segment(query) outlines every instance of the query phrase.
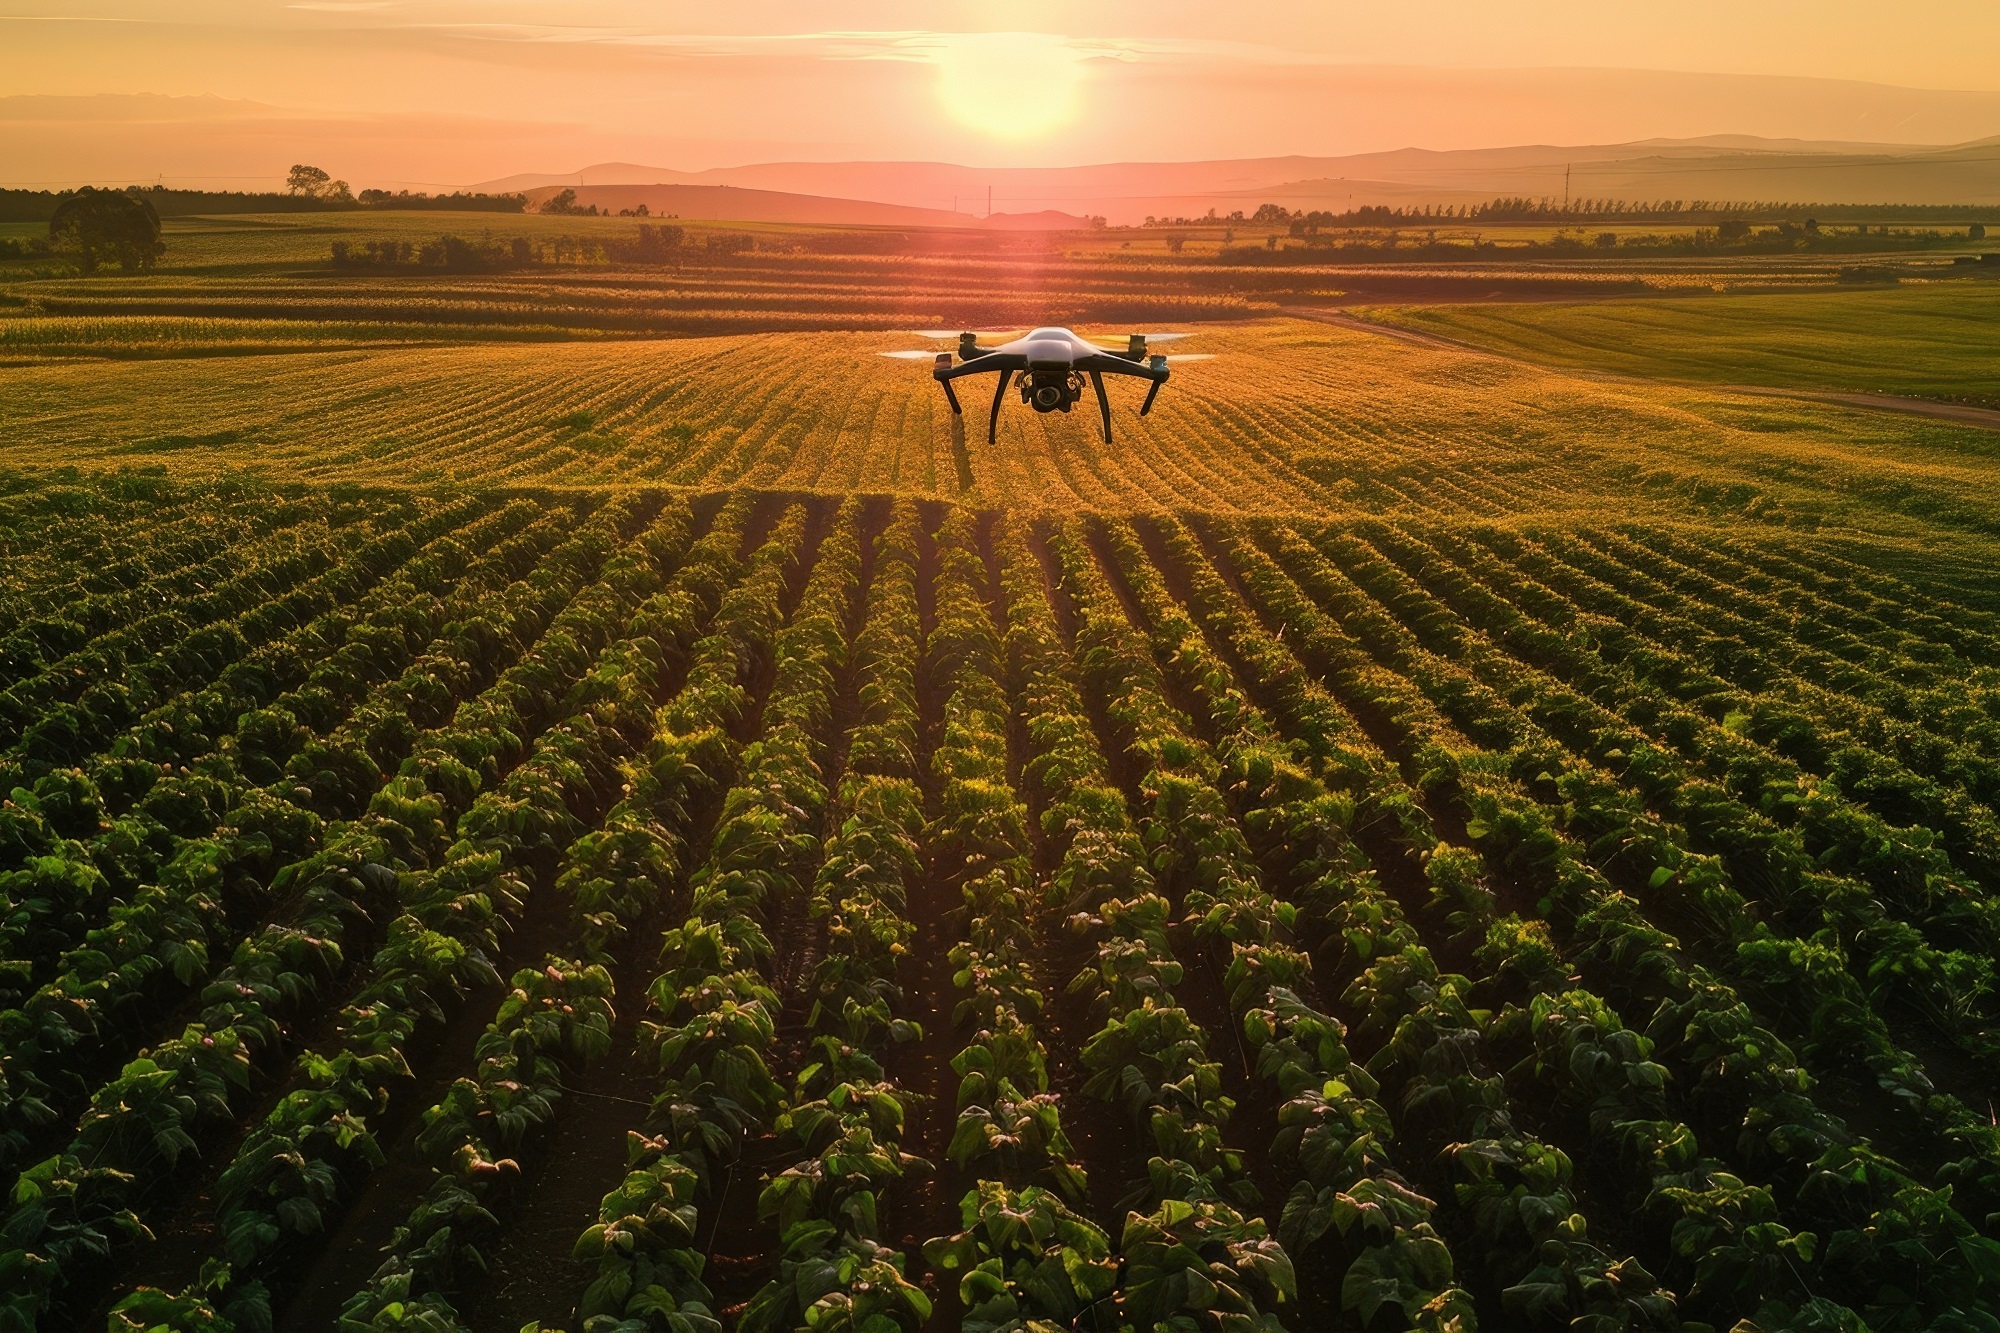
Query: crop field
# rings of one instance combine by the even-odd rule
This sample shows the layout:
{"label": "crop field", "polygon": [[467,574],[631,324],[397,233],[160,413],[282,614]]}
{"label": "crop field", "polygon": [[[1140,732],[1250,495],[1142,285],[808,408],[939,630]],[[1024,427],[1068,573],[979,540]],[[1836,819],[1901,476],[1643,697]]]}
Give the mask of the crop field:
{"label": "crop field", "polygon": [[[1828,291],[1845,261],[1822,255],[1601,256],[1584,263],[1499,253],[1476,262],[1248,251],[1167,253],[1156,233],[963,234],[665,223],[596,217],[330,214],[171,220],[166,229],[167,261],[158,272],[130,276],[64,277],[46,256],[0,257],[0,360],[72,357],[158,358],[404,342],[505,341],[1038,324],[1047,321],[1165,327],[1191,321],[1238,319],[1345,301],[1608,300],[1671,293]],[[492,272],[452,272],[417,265],[332,268],[332,250],[392,242],[412,254],[445,234],[498,251],[529,246],[533,262]],[[1903,273],[1955,289],[1973,280],[1947,256],[1887,258]],[[612,262],[638,253],[641,227],[667,226],[686,235],[639,263]],[[0,240],[32,240],[26,224],[0,224]]]}
{"label": "crop field", "polygon": [[1371,312],[1374,318],[1557,366],[1691,381],[1898,394],[2000,405],[2000,284],[1916,286],[1890,291],[1739,296],[1678,306],[1645,301],[1472,307],[1397,307]]}
{"label": "crop field", "polygon": [[909,338],[845,333],[405,348],[124,362],[68,358],[10,368],[0,408],[0,465],[163,466],[176,473],[363,483],[750,486],[789,490],[900,492],[982,505],[1447,514],[1489,518],[1614,507],[1749,514],[1806,527],[1848,515],[1873,526],[1894,513],[1989,533],[2000,504],[1993,432],[1805,403],[1776,403],[1698,389],[1597,383],[1448,350],[1417,349],[1349,328],[1275,319],[1205,326],[1194,344],[1219,359],[1182,367],[1150,418],[1136,417],[1136,395],[1112,386],[1117,446],[1103,449],[1090,411],[1042,418],[1015,406],[1002,413],[998,446],[985,445],[983,400],[954,419],[924,369],[874,355]]}
{"label": "crop field", "polygon": [[[697,284],[630,270],[419,278],[246,271],[22,284],[0,330],[0,1081],[0,1330],[568,1330],[572,1333],[1386,1333],[1390,1330],[1994,1330],[2000,1296],[2000,435],[1970,426],[1667,383],[1623,382],[1375,333],[1225,282],[1151,417],[1119,394],[1108,448],[1091,413],[1038,416],[1010,403],[990,447],[979,393],[956,421],[896,327],[937,300],[890,301],[726,277],[744,328],[649,330],[644,321],[700,318]],[[1489,310],[1505,318],[1707,319],[1738,299]],[[1891,291],[1818,295],[1847,327],[1901,308]],[[7,334],[32,320],[92,322],[101,343]],[[401,318],[420,299],[485,315]]]}

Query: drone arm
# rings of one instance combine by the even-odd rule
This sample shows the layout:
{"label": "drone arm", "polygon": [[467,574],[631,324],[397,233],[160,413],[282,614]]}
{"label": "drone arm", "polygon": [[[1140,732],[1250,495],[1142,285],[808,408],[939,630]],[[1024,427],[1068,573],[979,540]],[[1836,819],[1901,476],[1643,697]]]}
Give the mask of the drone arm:
{"label": "drone arm", "polygon": [[989,444],[997,442],[997,422],[1006,391],[1011,383],[1015,372],[1011,367],[1003,370],[998,381],[992,403],[989,419]]}
{"label": "drone arm", "polygon": [[[1105,354],[1080,360],[1078,366],[1097,378],[1102,372],[1147,379],[1151,385],[1140,411],[1142,417],[1149,414],[1161,387],[1170,377],[1171,371],[1163,364],[1156,368],[1150,364],[1133,362],[1114,354]],[[1101,379],[1098,389],[1102,398]]]}
{"label": "drone arm", "polygon": [[1098,402],[1103,430],[1104,444],[1109,445],[1113,442],[1111,410],[1101,371],[1092,368],[1088,373]]}
{"label": "drone arm", "polygon": [[963,361],[959,365],[934,369],[933,377],[944,390],[954,413],[961,413],[961,406],[950,381],[967,375],[999,372],[1000,381],[996,389],[989,427],[989,441],[997,437],[997,418],[1004,394],[1015,373],[1026,366],[1025,356],[986,352],[976,358]]}
{"label": "drone arm", "polygon": [[1157,384],[1163,383],[1171,373],[1164,368],[1157,370],[1146,364],[1132,362],[1119,355],[1103,353],[1079,359],[1076,364],[1078,369],[1094,373],[1100,372],[1148,379]]}
{"label": "drone arm", "polygon": [[[955,366],[944,364],[934,369],[933,376],[943,389],[954,415],[962,415],[962,406],[950,381],[965,375],[998,371],[1009,368],[1005,364],[1008,358],[997,358],[992,352],[982,352],[978,357],[966,360]],[[940,361],[945,360],[949,354],[941,354]]]}
{"label": "drone arm", "polygon": [[942,382],[972,374],[1019,371],[1026,368],[1026,358],[1022,356],[993,353],[987,353],[974,359],[964,361],[950,368],[933,370],[934,378]]}

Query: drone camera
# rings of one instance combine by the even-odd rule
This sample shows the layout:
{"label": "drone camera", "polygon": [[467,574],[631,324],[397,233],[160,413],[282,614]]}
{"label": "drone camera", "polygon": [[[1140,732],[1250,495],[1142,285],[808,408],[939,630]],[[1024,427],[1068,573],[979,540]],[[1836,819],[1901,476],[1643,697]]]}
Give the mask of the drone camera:
{"label": "drone camera", "polygon": [[1034,390],[1032,397],[1033,406],[1039,411],[1045,412],[1055,410],[1061,406],[1066,396],[1064,389],[1056,385],[1044,385]]}

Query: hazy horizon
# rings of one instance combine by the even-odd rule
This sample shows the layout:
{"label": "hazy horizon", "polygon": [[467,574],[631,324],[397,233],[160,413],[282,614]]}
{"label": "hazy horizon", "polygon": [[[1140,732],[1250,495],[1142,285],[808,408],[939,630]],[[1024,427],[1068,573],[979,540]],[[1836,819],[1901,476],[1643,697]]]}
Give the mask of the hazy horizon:
{"label": "hazy horizon", "polygon": [[809,26],[770,0],[727,8],[594,0],[557,7],[540,0],[192,0],[166,14],[138,0],[99,0],[71,8],[1,2],[0,185],[33,187],[147,180],[251,189],[276,183],[292,161],[310,160],[358,186],[443,190],[522,173],[556,173],[616,161],[687,171],[778,161],[939,161],[984,168],[1349,154],[1412,147],[1442,150],[1527,144],[1601,144],[1722,134],[1896,144],[1950,144],[2000,134],[2000,73],[1986,55],[2000,36],[2000,14],[1965,2],[1934,6],[1925,23],[1882,28],[1879,5],[1754,3],[1737,7],[1726,35],[1668,14],[1609,13],[1566,1],[1490,7],[1454,0],[1421,13],[1375,13],[1296,0],[1217,9],[1181,0],[1141,11],[1083,12],[1033,1],[1005,9],[863,0],[816,6]]}

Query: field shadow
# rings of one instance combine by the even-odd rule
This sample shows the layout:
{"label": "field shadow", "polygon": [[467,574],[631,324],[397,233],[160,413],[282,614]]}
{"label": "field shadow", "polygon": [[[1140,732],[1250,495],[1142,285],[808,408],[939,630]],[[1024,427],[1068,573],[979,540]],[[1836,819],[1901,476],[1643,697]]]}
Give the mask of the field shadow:
{"label": "field shadow", "polygon": [[967,494],[973,489],[974,479],[966,442],[965,418],[955,413],[951,416],[951,438],[952,450],[960,496]]}

